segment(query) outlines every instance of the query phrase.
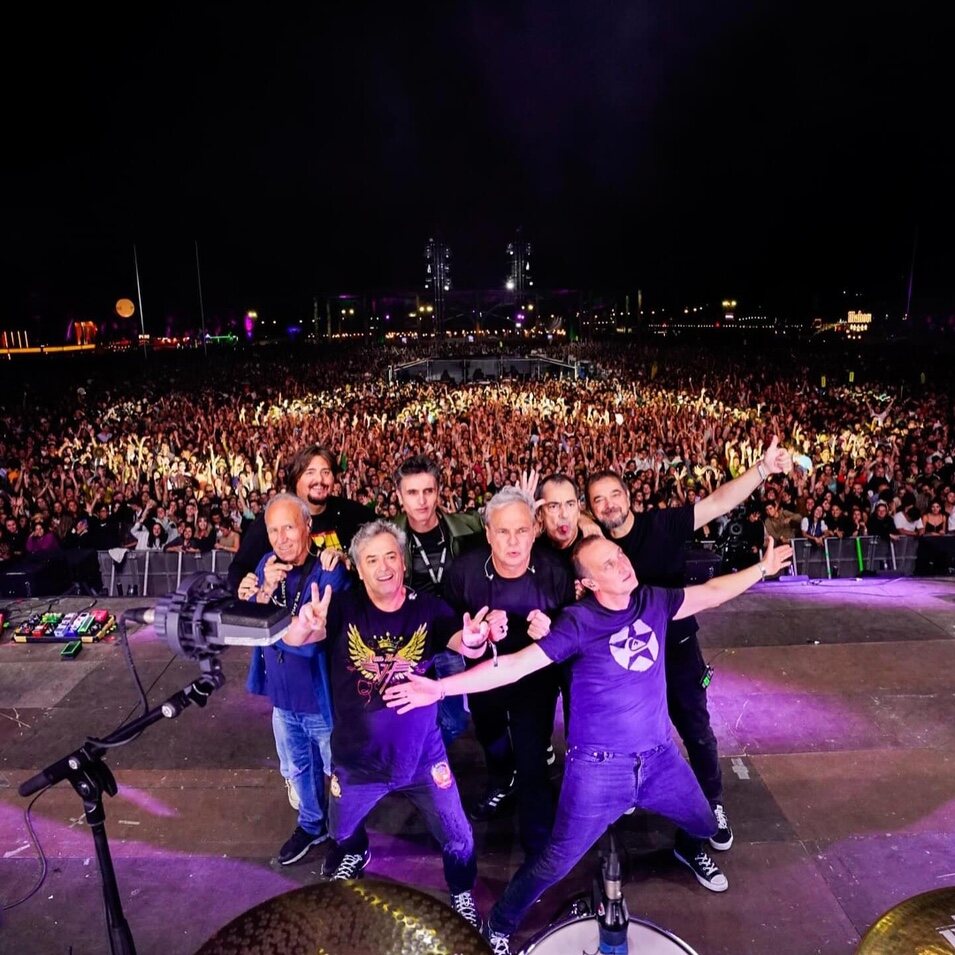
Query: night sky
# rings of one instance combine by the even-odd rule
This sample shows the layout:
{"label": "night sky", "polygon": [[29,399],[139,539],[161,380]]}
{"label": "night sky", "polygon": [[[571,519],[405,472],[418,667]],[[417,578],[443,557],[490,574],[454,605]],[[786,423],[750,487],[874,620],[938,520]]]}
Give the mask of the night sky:
{"label": "night sky", "polygon": [[132,242],[138,243],[147,326],[165,314],[196,312],[194,238],[199,242],[207,311],[268,307],[291,317],[308,315],[313,293],[421,286],[425,240],[438,229],[453,250],[456,288],[501,286],[506,270],[504,248],[519,225],[533,244],[538,286],[643,292],[650,304],[732,296],[798,308],[843,286],[902,305],[916,230],[915,303],[955,306],[955,112],[947,36],[938,19],[896,3],[888,16],[870,5],[757,3],[542,2],[313,6],[308,13],[226,5],[164,6],[149,16],[127,4],[112,14],[91,5],[62,14],[33,9],[23,30],[6,30],[2,70],[5,89],[3,277],[5,328],[28,316],[100,317],[120,295],[133,296]]}

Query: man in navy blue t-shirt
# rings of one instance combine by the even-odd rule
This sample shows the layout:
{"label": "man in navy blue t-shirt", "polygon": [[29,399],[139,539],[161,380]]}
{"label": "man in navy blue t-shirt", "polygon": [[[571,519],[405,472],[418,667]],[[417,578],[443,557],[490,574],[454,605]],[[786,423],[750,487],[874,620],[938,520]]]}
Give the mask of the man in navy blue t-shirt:
{"label": "man in navy blue t-shirt", "polygon": [[[671,736],[667,710],[664,653],[668,623],[721,604],[788,564],[791,548],[769,548],[761,565],[684,590],[641,586],[625,553],[615,541],[589,536],[575,546],[574,565],[588,595],[562,612],[546,636],[517,653],[481,664],[468,672],[434,682],[416,677],[385,692],[385,699],[401,713],[451,694],[473,694],[511,683],[552,663],[569,662],[571,685],[571,719],[564,779],[551,840],[541,856],[526,861],[510,882],[489,920],[490,938],[496,955],[509,952],[509,937],[536,899],[571,870],[609,825],[634,805],[667,817],[679,824],[675,855],[707,889],[724,892],[729,883],[709,856],[705,840],[716,831],[716,818],[691,769],[682,758]],[[461,638],[470,646],[488,638],[487,625],[467,622]]]}
{"label": "man in navy blue t-shirt", "polygon": [[[470,650],[462,644],[460,623],[450,607],[434,594],[417,593],[405,585],[405,541],[403,532],[390,522],[378,520],[359,528],[349,550],[363,586],[340,596],[313,588],[311,598],[285,635],[286,642],[307,645],[324,640],[328,654],[335,723],[331,741],[332,768],[329,821],[333,842],[323,870],[333,880],[358,878],[371,858],[364,820],[383,796],[402,792],[421,812],[429,829],[442,848],[444,870],[454,910],[477,927],[479,923],[472,895],[476,869],[473,833],[463,809],[437,721],[437,705],[429,706],[407,721],[386,706],[382,695],[446,649],[478,656],[485,648]],[[487,609],[475,616],[480,624]]]}

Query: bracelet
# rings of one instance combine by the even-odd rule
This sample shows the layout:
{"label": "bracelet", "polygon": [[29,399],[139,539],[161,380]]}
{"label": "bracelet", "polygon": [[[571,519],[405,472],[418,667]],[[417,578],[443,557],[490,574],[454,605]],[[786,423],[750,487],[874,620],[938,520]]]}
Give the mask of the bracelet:
{"label": "bracelet", "polygon": [[762,461],[758,461],[756,467],[757,471],[760,477],[761,482],[763,482],[768,478],[768,473],[765,468]]}
{"label": "bracelet", "polygon": [[761,561],[757,564],[760,572],[760,580],[765,582],[766,576],[766,571],[765,564]]}
{"label": "bracelet", "polygon": [[440,691],[439,702],[445,700],[446,696],[446,692],[442,680],[439,678],[437,681]]}
{"label": "bracelet", "polygon": [[475,645],[467,644],[462,635],[461,641],[462,645],[467,649],[472,651],[481,649],[486,646],[488,640],[487,636],[483,641]]}

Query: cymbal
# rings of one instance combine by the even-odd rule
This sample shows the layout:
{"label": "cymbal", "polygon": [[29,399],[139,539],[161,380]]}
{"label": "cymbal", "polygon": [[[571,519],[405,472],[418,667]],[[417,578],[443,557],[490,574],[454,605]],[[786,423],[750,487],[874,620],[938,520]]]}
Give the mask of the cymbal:
{"label": "cymbal", "polygon": [[423,892],[398,884],[372,880],[355,880],[314,884],[280,895],[253,908],[236,918],[203,945],[195,955],[488,955],[490,948],[478,933],[446,904]]}
{"label": "cymbal", "polygon": [[944,888],[917,895],[898,904],[883,914],[866,933],[856,951],[856,955],[953,955],[955,951],[955,888]]}

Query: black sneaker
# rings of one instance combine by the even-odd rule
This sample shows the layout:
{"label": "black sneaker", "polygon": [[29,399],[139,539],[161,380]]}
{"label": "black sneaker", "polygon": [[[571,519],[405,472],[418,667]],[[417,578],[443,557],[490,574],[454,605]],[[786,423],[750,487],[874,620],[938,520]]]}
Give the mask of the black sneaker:
{"label": "black sneaker", "polygon": [[493,955],[511,955],[510,944],[510,936],[506,934],[492,931],[488,924],[482,934],[489,945]]}
{"label": "black sneaker", "polygon": [[688,855],[684,856],[679,848],[674,848],[674,857],[692,871],[698,882],[706,888],[714,892],[722,892],[727,890],[729,886],[727,879],[702,846],[693,856]]}
{"label": "black sneaker", "polygon": [[309,833],[300,827],[296,827],[291,836],[281,848],[278,854],[278,861],[283,865],[291,865],[303,859],[312,847],[321,843],[328,839],[327,830],[316,834]]}
{"label": "black sneaker", "polygon": [[734,840],[733,832],[728,821],[724,806],[721,804],[717,804],[712,808],[716,817],[718,827],[716,832],[709,839],[709,843],[711,847],[719,851],[725,851],[731,848]]}
{"label": "black sneaker", "polygon": [[361,878],[365,869],[371,858],[370,849],[366,849],[362,854],[353,853],[345,854],[332,873],[327,874],[328,880],[353,880]]}
{"label": "black sneaker", "polygon": [[512,776],[509,785],[505,787],[496,787],[489,789],[481,799],[468,810],[468,816],[474,821],[485,821],[496,817],[505,809],[509,807],[515,794],[516,777]]}
{"label": "black sneaker", "polygon": [[482,931],[482,923],[477,911],[471,890],[459,893],[451,893],[450,898],[452,909],[460,916],[479,932]]}

